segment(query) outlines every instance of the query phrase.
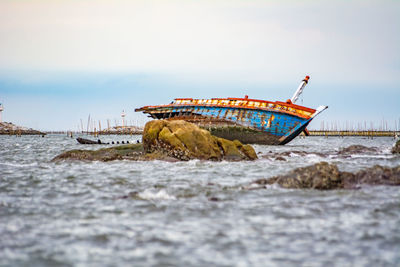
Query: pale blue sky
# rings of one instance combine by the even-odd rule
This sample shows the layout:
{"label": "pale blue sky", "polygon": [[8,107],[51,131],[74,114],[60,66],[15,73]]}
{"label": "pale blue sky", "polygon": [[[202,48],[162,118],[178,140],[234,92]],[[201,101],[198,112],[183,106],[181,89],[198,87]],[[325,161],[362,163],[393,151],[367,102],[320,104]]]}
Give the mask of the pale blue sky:
{"label": "pale blue sky", "polygon": [[3,119],[17,124],[44,130],[76,130],[81,120],[86,121],[89,114],[105,126],[107,120],[119,119],[120,112],[125,109],[129,121],[143,123],[147,118],[142,114],[134,113],[133,109],[145,105],[169,103],[174,97],[239,97],[247,94],[251,97],[269,100],[285,100],[290,97],[306,74],[312,78],[302,97],[303,105],[315,108],[320,105],[329,105],[328,109],[313,123],[312,128],[319,128],[321,121],[346,123],[373,122],[378,127],[383,118],[393,128],[400,115],[400,1],[246,1],[234,0],[212,1],[170,0],[150,1],[76,1],[58,0],[14,1],[2,0],[0,4],[0,101],[4,106]]}

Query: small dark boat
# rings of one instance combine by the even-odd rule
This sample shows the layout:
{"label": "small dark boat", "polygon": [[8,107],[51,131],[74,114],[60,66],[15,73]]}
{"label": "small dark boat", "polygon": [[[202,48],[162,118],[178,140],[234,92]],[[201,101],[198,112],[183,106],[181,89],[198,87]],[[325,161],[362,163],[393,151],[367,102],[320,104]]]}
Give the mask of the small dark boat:
{"label": "small dark boat", "polygon": [[86,139],[78,137],[76,140],[79,142],[77,143],[84,144],[103,144],[100,139],[96,141],[90,140],[91,139]]}

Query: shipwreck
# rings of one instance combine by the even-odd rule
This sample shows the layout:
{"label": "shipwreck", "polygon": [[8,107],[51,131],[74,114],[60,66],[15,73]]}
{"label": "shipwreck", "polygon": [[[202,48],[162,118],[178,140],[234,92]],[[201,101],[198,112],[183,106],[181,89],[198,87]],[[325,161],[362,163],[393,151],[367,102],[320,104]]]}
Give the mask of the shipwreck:
{"label": "shipwreck", "polygon": [[273,102],[269,101],[249,98],[247,95],[243,98],[217,98],[205,99],[177,98],[169,104],[164,105],[146,106],[136,109],[135,112],[143,112],[151,117],[155,119],[176,120],[184,120],[195,124],[210,131],[213,135],[227,139],[232,140],[236,139],[244,143],[271,145],[282,145],[286,144],[292,140],[302,132],[308,133],[306,128],[313,119],[320,113],[328,107],[326,106],[320,106],[316,109],[309,108],[295,104],[309,80],[309,76],[306,76],[295,92],[292,98],[284,102],[278,101]]}

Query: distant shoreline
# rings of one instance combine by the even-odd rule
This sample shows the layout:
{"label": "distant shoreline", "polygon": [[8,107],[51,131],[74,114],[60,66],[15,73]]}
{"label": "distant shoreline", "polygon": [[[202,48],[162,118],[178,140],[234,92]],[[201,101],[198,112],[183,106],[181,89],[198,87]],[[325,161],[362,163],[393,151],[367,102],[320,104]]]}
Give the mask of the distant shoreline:
{"label": "distant shoreline", "polygon": [[13,123],[7,122],[0,122],[0,135],[14,135],[18,136],[25,135],[43,135],[41,136],[47,135],[45,134],[47,133],[36,130],[33,129],[15,125]]}

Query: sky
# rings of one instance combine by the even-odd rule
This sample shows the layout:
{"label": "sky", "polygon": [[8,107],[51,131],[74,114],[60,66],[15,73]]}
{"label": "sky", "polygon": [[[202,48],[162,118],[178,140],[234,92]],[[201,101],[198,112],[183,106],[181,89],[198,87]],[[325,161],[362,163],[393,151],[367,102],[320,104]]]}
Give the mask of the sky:
{"label": "sky", "polygon": [[305,75],[312,76],[298,104],[314,108],[324,104],[330,106],[311,123],[310,128],[319,129],[322,124],[342,127],[364,125],[378,127],[400,128],[400,0],[349,0],[343,1],[279,0],[158,0],[115,0],[111,1],[93,0],[0,0],[0,103],[4,104],[3,120],[19,125],[42,130],[80,130],[81,119],[85,127],[89,116],[105,125],[108,118],[112,125],[121,124],[120,113],[125,109],[128,123],[143,124],[149,119],[143,114],[134,112],[135,108],[147,105],[165,104],[178,97],[208,98],[215,97],[248,97],[274,101],[283,101],[291,97]]}

